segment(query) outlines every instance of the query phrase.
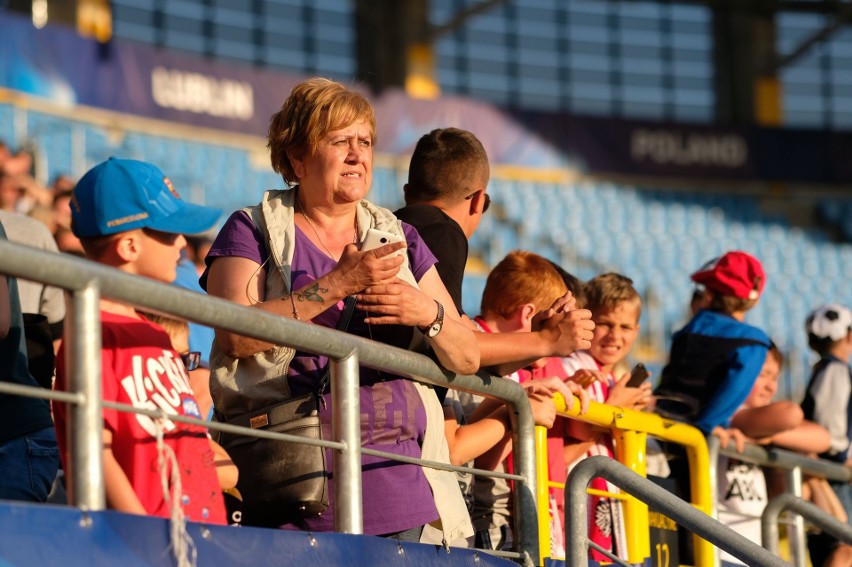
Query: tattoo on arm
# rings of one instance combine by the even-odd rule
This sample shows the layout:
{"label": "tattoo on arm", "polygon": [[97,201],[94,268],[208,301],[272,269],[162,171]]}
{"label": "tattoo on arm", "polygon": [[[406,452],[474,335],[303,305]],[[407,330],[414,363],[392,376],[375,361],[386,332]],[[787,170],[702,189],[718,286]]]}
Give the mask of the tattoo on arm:
{"label": "tattoo on arm", "polygon": [[328,288],[319,287],[319,285],[316,281],[314,284],[300,292],[295,294],[295,295],[299,302],[318,302],[323,303],[324,299],[321,294],[325,294],[329,292]]}

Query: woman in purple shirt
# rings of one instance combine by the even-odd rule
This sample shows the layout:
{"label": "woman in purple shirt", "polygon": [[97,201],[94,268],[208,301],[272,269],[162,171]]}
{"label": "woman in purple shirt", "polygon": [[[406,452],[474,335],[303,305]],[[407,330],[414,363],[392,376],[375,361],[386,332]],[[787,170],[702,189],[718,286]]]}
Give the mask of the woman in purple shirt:
{"label": "woman in purple shirt", "polygon": [[[336,328],[346,296],[356,295],[358,301],[347,332],[405,348],[409,345],[412,326],[423,329],[440,363],[450,371],[469,375],[479,368],[479,351],[472,333],[460,322],[457,311],[434,266],[436,260],[412,227],[400,223],[391,213],[364,200],[371,183],[375,115],[366,98],[326,79],[311,79],[295,87],[279,112],[272,117],[268,139],[273,167],[292,189],[267,193],[259,207],[234,213],[220,233],[207,258],[208,268],[201,280],[208,293],[282,316]],[[420,527],[438,518],[430,487],[420,467],[372,457],[363,456],[363,493],[364,533],[375,535],[402,535],[409,540],[419,537]],[[361,367],[362,446],[419,458],[426,427],[426,413],[420,396],[410,381]],[[293,396],[317,389],[328,359],[298,351],[287,369],[288,388]],[[275,345],[217,329],[215,347],[238,361],[275,349]],[[407,257],[391,254],[406,247],[405,243],[396,243],[361,252],[359,244],[370,227],[404,234],[407,244]],[[316,531],[333,530],[333,508],[326,513],[286,527]],[[417,288],[399,279],[401,269],[417,281]],[[327,424],[329,413],[327,405],[320,413]]]}

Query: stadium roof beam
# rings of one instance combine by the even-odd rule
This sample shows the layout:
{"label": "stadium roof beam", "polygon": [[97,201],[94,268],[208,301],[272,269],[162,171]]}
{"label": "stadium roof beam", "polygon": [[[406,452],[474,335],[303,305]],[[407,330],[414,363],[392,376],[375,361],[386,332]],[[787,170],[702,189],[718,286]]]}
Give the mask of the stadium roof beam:
{"label": "stadium roof beam", "polygon": [[460,10],[444,23],[432,27],[429,21],[429,0],[355,0],[355,9],[358,76],[376,92],[392,87],[404,87],[410,96],[418,98],[433,98],[441,94],[435,74],[434,41],[447,34],[459,29],[472,17],[492,9],[507,0],[485,0]]}
{"label": "stadium roof beam", "polygon": [[426,38],[430,43],[448,33],[455,31],[463,26],[471,17],[487,11],[497,6],[506,2],[506,0],[486,0],[478,4],[470,6],[460,11],[443,24],[430,27]]}
{"label": "stadium roof beam", "polygon": [[835,13],[834,19],[821,29],[816,31],[812,35],[805,39],[794,49],[785,55],[777,57],[773,64],[766,71],[767,74],[773,74],[785,67],[792,64],[804,55],[815,45],[827,40],[836,32],[845,25],[852,21],[852,3],[844,3],[843,7]]}
{"label": "stadium roof beam", "polygon": [[[746,2],[739,0],[675,0],[681,3],[704,5],[713,12],[716,119],[723,123],[777,125],[783,122],[782,96],[779,71],[797,61],[816,45],[827,40],[852,19],[852,0],[753,0]],[[815,13],[834,17],[825,26],[814,32],[786,54],[778,54],[776,50],[776,17],[780,12]]]}

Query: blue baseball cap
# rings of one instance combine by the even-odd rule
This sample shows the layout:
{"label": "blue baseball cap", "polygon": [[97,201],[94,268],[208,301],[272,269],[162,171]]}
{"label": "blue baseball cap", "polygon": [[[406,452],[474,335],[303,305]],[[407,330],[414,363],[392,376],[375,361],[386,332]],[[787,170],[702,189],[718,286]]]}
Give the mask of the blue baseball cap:
{"label": "blue baseball cap", "polygon": [[214,226],[221,214],[219,210],[189,203],[181,199],[171,182],[160,169],[149,163],[134,160],[111,157],[88,171],[79,181],[73,191],[71,205],[73,233],[79,238],[99,237],[142,228],[177,234],[198,234],[208,230]]}

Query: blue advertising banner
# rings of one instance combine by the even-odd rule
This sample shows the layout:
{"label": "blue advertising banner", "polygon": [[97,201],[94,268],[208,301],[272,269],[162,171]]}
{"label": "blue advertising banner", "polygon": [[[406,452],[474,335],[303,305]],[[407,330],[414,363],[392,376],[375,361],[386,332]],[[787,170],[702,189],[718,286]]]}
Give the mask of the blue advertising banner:
{"label": "blue advertising banner", "polygon": [[[852,133],[642,121],[501,109],[484,102],[449,95],[433,101],[413,100],[399,90],[389,90],[375,97],[363,91],[373,104],[377,115],[377,151],[400,155],[410,154],[420,136],[434,128],[457,127],[472,131],[481,139],[493,163],[543,168],[575,167],[590,172],[679,177],[831,183],[852,183]],[[136,42],[116,40],[104,45],[77,35],[73,30],[58,25],[36,30],[25,17],[0,11],[0,86],[42,97],[64,105],[85,105],[178,123],[265,137],[269,119],[303,76],[229,64]]]}
{"label": "blue advertising banner", "polygon": [[[26,18],[0,11],[0,86],[43,97],[68,106],[80,104],[158,119],[261,136],[265,136],[270,116],[277,111],[294,86],[306,77],[300,75],[266,71],[218,62],[137,42],[114,40],[106,45],[78,36],[72,29],[53,25],[37,31]],[[558,167],[566,164],[560,152],[527,133],[524,128],[488,104],[460,98],[444,98],[437,102],[412,100],[399,91],[389,91],[377,99],[364,92],[374,105],[378,121],[377,151],[398,154],[410,153],[420,136],[434,128],[453,126],[471,130],[478,133],[494,162],[532,165],[536,167]]]}
{"label": "blue advertising banner", "polygon": [[577,116],[562,114],[521,111],[512,113],[528,130],[559,146],[586,170],[592,172],[689,178],[819,183],[852,183],[852,133],[816,130],[758,127],[729,127],[714,125],[658,122]]}
{"label": "blue advertising banner", "polygon": [[3,38],[0,50],[0,86],[40,96],[69,106],[81,104],[165,120],[264,136],[270,115],[278,109],[291,88],[301,80],[302,76],[268,72],[247,67],[230,66],[137,42],[115,41],[104,44],[78,36],[74,30],[60,26],[50,26],[37,31],[25,18],[0,12],[0,34]]}

